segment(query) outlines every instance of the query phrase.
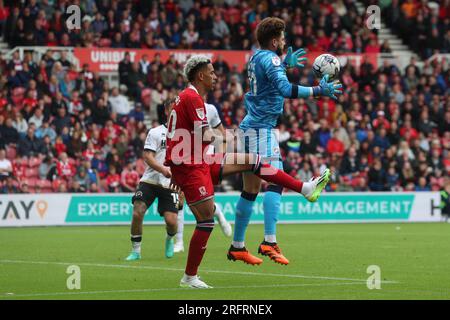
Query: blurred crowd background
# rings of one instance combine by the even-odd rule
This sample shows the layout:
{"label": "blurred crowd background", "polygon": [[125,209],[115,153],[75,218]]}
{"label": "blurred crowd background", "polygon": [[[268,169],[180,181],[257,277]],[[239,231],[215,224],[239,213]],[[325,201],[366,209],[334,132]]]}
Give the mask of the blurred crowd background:
{"label": "blurred crowd background", "polygon": [[[69,61],[67,52],[49,51],[38,61],[34,61],[31,52],[20,59],[18,51],[9,62],[0,58],[0,192],[133,192],[146,166],[141,157],[147,130],[164,122],[163,101],[174,96],[187,85],[175,56],[163,63],[159,55],[133,62],[128,54],[119,65],[119,85],[115,86],[84,65],[80,71]],[[340,79],[344,86],[344,94],[336,101],[327,98],[286,100],[285,109],[278,126],[285,171],[303,180],[308,180],[326,165],[335,173],[327,191],[418,191],[441,190],[448,181],[450,170],[450,121],[449,60],[441,59],[429,60],[420,69],[413,57],[407,67],[401,69],[387,61],[377,67],[364,56],[358,69],[349,62],[341,69]],[[388,42],[379,43],[376,31],[365,28],[365,15],[359,15],[353,0],[247,1],[178,1],[170,0],[148,1],[87,0],[83,1],[14,1],[0,0],[0,34],[10,47],[21,46],[111,47],[115,48],[256,50],[257,46],[253,33],[259,21],[268,16],[278,16],[287,22],[286,44],[312,52],[348,53],[391,53]],[[382,14],[388,24],[421,58],[426,59],[437,53],[449,53],[450,47],[450,1],[440,1],[437,11],[430,1],[404,1],[382,1]],[[213,64],[220,80],[206,100],[216,106],[225,128],[237,128],[245,115],[243,96],[248,89],[246,70],[240,72],[219,55]],[[68,32],[64,24],[68,3],[81,5],[83,16],[81,30]],[[317,80],[311,73],[310,62],[304,69],[288,71],[290,81],[307,86],[317,85]],[[228,185],[237,190],[241,187],[240,176],[226,180],[219,190]],[[367,6],[375,1],[363,1]]]}

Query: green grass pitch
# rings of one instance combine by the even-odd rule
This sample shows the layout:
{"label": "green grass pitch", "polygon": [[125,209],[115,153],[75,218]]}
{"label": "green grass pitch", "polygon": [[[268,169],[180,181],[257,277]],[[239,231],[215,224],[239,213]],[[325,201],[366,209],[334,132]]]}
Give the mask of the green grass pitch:
{"label": "green grass pitch", "polygon": [[[392,223],[388,224],[364,224],[278,225],[278,240],[283,252],[290,262],[288,266],[277,265],[265,257],[262,266],[251,266],[227,260],[226,253],[231,240],[224,237],[217,225],[213,232],[199,274],[214,289],[200,290],[178,287],[184,269],[187,255],[187,247],[193,228],[192,224],[185,228],[185,253],[176,254],[172,259],[165,259],[163,248],[165,233],[164,226],[144,226],[142,261],[129,263],[124,260],[130,250],[129,227],[125,226],[10,228],[0,228],[0,299],[221,299],[388,299],[450,299],[450,224],[440,223],[426,223],[407,224]],[[248,248],[255,254],[263,233],[263,225],[250,225],[248,231],[246,242]],[[81,272],[81,290],[68,290],[66,284],[68,276],[67,269],[69,265],[79,265]],[[381,289],[368,289],[366,280],[370,276],[366,269],[371,265],[379,265],[381,273]]]}

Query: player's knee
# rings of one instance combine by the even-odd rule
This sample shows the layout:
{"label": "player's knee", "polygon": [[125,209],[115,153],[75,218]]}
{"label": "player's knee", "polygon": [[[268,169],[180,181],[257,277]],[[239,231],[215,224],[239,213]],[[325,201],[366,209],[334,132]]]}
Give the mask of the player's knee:
{"label": "player's knee", "polygon": [[133,209],[133,219],[139,220],[143,220],[147,207],[142,201],[135,201]]}
{"label": "player's knee", "polygon": [[173,213],[167,213],[164,215],[165,219],[166,225],[171,228],[175,228],[176,227],[178,222],[177,215]]}

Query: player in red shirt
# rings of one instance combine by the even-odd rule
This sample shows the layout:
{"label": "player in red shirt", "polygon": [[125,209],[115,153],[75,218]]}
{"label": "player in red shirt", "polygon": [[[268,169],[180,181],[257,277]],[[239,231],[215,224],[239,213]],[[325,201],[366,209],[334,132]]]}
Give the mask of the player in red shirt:
{"label": "player in red shirt", "polygon": [[[173,183],[183,191],[187,202],[197,221],[196,228],[191,239],[185,273],[180,282],[181,287],[204,288],[211,288],[206,283],[199,279],[197,272],[207,246],[207,242],[214,226],[214,185],[218,184],[223,176],[244,172],[252,172],[262,179],[303,194],[310,201],[316,201],[329,179],[329,169],[325,170],[324,174],[307,182],[300,181],[262,161],[259,155],[239,153],[217,154],[205,156],[213,135],[208,125],[205,106],[202,97],[214,88],[217,78],[210,60],[206,57],[197,55],[190,58],[186,63],[184,73],[191,85],[180,93],[170,114],[168,124],[166,160],[165,165],[170,166]],[[251,264],[260,264],[262,260],[249,254],[243,247],[242,253],[237,251],[227,258],[235,260],[240,258],[236,255],[243,254]]]}

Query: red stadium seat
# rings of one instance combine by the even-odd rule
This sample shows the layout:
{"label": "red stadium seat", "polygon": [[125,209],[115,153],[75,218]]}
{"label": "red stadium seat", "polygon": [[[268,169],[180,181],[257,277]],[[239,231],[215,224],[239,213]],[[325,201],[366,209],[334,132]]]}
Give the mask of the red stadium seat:
{"label": "red stadium seat", "polygon": [[52,188],[54,192],[58,192],[58,190],[59,186],[63,184],[67,187],[67,183],[64,181],[60,179],[55,179],[52,183]]}
{"label": "red stadium seat", "polygon": [[34,187],[32,188],[36,187],[36,184],[37,186],[39,180],[36,178],[29,178],[27,179],[29,187]]}
{"label": "red stadium seat", "polygon": [[38,168],[27,168],[25,171],[25,177],[28,178],[37,178],[39,176],[39,172]]}
{"label": "red stadium seat", "polygon": [[39,167],[40,163],[41,165],[42,160],[38,157],[31,157],[28,162],[28,167],[30,168],[34,168]]}
{"label": "red stadium seat", "polygon": [[17,154],[17,151],[15,147],[11,147],[9,145],[6,149],[6,158],[10,160],[11,161],[12,161],[16,158]]}
{"label": "red stadium seat", "polygon": [[25,157],[24,157],[19,160],[20,166],[24,167],[28,167],[28,159]]}

